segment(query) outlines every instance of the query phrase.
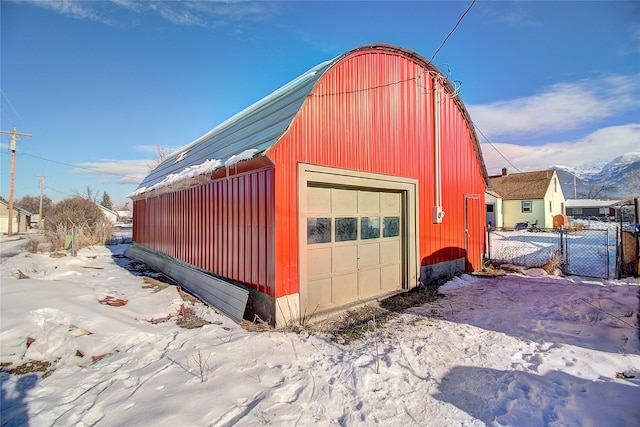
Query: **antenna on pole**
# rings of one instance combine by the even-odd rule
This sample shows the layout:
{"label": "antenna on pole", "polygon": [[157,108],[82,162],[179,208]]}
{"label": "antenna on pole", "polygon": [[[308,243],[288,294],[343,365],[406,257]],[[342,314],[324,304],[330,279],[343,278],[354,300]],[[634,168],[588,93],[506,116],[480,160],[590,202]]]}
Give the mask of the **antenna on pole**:
{"label": "antenna on pole", "polygon": [[21,133],[16,131],[15,124],[12,131],[8,131],[0,130],[0,133],[13,135],[11,140],[10,149],[12,154],[11,159],[10,182],[10,188],[8,212],[8,222],[7,235],[12,237],[13,231],[13,210],[14,188],[15,164],[15,157],[17,141],[17,136],[26,136],[30,137],[33,135],[29,133]]}

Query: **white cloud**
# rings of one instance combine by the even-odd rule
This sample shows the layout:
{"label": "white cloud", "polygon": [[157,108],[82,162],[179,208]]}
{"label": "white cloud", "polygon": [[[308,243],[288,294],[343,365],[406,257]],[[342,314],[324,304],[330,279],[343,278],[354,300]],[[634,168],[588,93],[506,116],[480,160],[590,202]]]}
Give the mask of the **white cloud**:
{"label": "white cloud", "polygon": [[597,122],[629,109],[637,108],[640,104],[640,75],[618,76],[591,78],[573,82],[559,83],[548,87],[535,95],[481,105],[468,105],[472,119],[481,131],[491,139],[498,137],[515,137],[519,135],[544,135],[578,129],[583,126]]}
{"label": "white cloud", "polygon": [[[481,144],[483,155],[489,174],[497,174],[504,167],[512,168],[511,164],[522,171],[543,170],[554,165],[577,166],[596,160],[610,161],[616,157],[626,153],[640,151],[640,124],[634,123],[625,125],[602,128],[576,141],[553,142],[538,146],[525,146],[498,142]],[[503,157],[509,158],[510,164]]]}
{"label": "white cloud", "polygon": [[75,19],[90,20],[100,22],[111,26],[113,22],[100,11],[100,2],[91,2],[72,0],[32,0],[31,4],[50,9],[60,14],[69,16]]}
{"label": "white cloud", "polygon": [[94,162],[76,163],[77,168],[73,169],[72,172],[77,173],[92,173],[105,176],[112,176],[117,184],[139,184],[148,173],[148,166],[151,161],[145,160],[105,160],[101,162]]}
{"label": "white cloud", "polygon": [[123,9],[135,15],[157,15],[169,22],[176,25],[208,27],[214,27],[247,20],[254,21],[263,19],[269,10],[274,9],[274,5],[269,2],[229,1],[222,0],[200,1],[176,1],[154,0],[143,1],[123,0],[98,1],[62,0],[32,0],[30,4],[50,9],[73,18],[101,22],[107,25],[114,25],[118,9]]}

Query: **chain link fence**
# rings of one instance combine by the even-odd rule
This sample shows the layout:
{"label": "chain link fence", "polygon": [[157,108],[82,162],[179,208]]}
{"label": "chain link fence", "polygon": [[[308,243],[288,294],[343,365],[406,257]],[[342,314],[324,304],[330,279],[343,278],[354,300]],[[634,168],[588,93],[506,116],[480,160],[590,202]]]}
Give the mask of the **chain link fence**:
{"label": "chain link fence", "polygon": [[72,227],[71,230],[64,235],[64,249],[71,251],[72,256],[75,256],[78,250],[86,246],[96,244],[113,245],[131,243],[132,239],[132,227],[116,227],[103,225],[94,227]]}
{"label": "chain link fence", "polygon": [[617,276],[617,259],[619,244],[619,231],[614,223],[602,229],[545,229],[535,230],[491,229],[488,233],[487,257],[493,264],[502,264],[507,263],[527,267],[539,267],[556,266],[560,268],[564,274],[609,279]]}
{"label": "chain link fence", "polygon": [[113,245],[131,243],[132,241],[132,226],[126,227],[121,227],[115,226],[110,237],[105,241],[105,245]]}
{"label": "chain link fence", "polygon": [[527,267],[541,267],[550,262],[557,259],[561,256],[561,236],[558,231],[541,229],[535,232],[526,229],[520,230],[494,228],[489,231],[487,258],[494,263],[499,264],[507,263]]}
{"label": "chain link fence", "polygon": [[601,278],[607,279],[616,277],[617,254],[618,248],[618,233],[616,228],[612,230],[606,229],[586,229],[578,231],[562,231],[563,273],[569,275],[576,275]]}

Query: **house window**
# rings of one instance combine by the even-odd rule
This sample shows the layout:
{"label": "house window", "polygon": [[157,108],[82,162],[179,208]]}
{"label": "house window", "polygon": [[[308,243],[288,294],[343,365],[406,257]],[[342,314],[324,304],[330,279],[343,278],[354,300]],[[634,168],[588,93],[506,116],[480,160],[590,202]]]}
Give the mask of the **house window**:
{"label": "house window", "polygon": [[582,213],[582,208],[573,208],[572,211],[574,215],[581,215]]}
{"label": "house window", "polygon": [[564,214],[565,212],[565,207],[564,203],[561,203],[561,212],[559,213]]}
{"label": "house window", "polygon": [[549,201],[549,212],[551,213],[553,212],[552,205],[552,201]]}
{"label": "house window", "polygon": [[554,178],[554,192],[557,192],[557,180],[558,179]]}
{"label": "house window", "polygon": [[486,212],[489,213],[493,213],[494,211],[494,205],[492,204],[487,204],[486,207]]}
{"label": "house window", "polygon": [[531,213],[532,211],[532,202],[530,201],[522,201],[521,203],[522,209],[522,213]]}
{"label": "house window", "polygon": [[608,215],[609,213],[609,208],[605,207],[601,207],[600,209],[599,207],[599,214],[604,215]]}

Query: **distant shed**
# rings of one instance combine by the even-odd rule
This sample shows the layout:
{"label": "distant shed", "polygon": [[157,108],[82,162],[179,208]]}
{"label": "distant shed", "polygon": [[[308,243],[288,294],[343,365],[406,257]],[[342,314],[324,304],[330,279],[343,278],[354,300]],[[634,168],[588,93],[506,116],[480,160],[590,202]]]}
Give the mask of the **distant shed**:
{"label": "distant shed", "polygon": [[[12,227],[12,232],[18,233],[27,231],[31,226],[31,218],[33,214],[19,207],[14,204],[13,208]],[[9,202],[0,196],[0,236],[8,234],[9,222],[10,221],[9,214]]]}
{"label": "distant shed", "polygon": [[[454,273],[480,269],[484,247],[484,195],[488,179],[471,120],[454,87],[436,67],[414,52],[390,45],[371,45],[357,48],[317,66],[226,121],[202,137],[171,154],[146,177],[131,197],[134,203],[132,256],[157,261],[158,266],[173,264],[207,273],[214,278],[206,292],[217,298],[242,310],[245,318],[253,319],[256,314],[263,320],[278,324],[401,291]],[[249,306],[228,300],[241,297],[233,288],[248,291]]]}

